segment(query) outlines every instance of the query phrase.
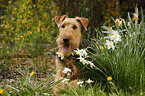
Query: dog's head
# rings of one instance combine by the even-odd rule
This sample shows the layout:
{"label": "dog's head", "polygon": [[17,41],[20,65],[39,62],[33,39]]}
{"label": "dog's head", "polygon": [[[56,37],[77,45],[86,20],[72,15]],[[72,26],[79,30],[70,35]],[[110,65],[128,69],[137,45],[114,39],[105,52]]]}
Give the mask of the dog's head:
{"label": "dog's head", "polygon": [[88,21],[89,22],[87,18],[78,17],[74,18],[69,18],[65,15],[61,16],[57,16],[55,17],[55,21],[59,28],[59,35],[57,40],[58,48],[59,46],[59,51],[63,53],[64,56],[68,56],[71,55],[74,50],[74,49],[79,48],[79,47],[81,43],[82,38],[81,37],[81,31],[83,27],[87,32]]}

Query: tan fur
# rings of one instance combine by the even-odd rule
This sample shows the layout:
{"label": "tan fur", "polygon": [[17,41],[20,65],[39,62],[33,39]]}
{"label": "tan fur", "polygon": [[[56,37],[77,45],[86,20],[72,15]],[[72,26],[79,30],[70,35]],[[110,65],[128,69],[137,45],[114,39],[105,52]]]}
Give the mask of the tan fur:
{"label": "tan fur", "polygon": [[[61,83],[56,86],[55,85],[54,92],[55,93],[60,93],[60,89],[62,89],[62,90],[66,88],[67,87],[75,86],[76,86],[77,82],[81,80],[80,69],[78,66],[74,65],[75,64],[71,62],[75,62],[77,59],[78,58],[74,58],[69,56],[73,53],[74,49],[79,48],[80,44],[82,43],[81,32],[82,27],[86,30],[87,30],[88,20],[87,18],[75,17],[77,18],[69,18],[65,15],[62,16],[57,16],[55,17],[55,21],[59,28],[59,35],[56,41],[59,49],[59,52],[63,52],[62,53],[64,56],[64,60],[63,62],[58,59],[58,57],[56,57],[56,66],[57,74],[56,72],[55,82],[62,79],[66,77],[65,73],[64,75],[63,72],[64,68],[65,68],[69,67],[72,71],[70,79],[70,83],[66,87],[66,84]],[[68,37],[69,39],[69,44],[71,45],[71,49],[67,52],[66,53],[63,49],[64,44],[63,37]],[[72,27],[74,26],[78,27],[75,29]]]}

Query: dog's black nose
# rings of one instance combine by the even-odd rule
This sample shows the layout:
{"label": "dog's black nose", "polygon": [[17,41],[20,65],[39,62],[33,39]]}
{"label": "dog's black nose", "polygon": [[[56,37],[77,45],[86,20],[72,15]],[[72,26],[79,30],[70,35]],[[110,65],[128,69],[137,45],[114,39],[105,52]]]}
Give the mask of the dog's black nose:
{"label": "dog's black nose", "polygon": [[68,43],[69,42],[69,38],[67,37],[63,37],[63,41],[64,43]]}

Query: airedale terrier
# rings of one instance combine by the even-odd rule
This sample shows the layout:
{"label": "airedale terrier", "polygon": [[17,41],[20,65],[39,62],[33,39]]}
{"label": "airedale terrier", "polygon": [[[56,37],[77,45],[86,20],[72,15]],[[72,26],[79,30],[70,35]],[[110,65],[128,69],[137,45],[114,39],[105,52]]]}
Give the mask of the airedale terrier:
{"label": "airedale terrier", "polygon": [[[87,31],[88,22],[89,22],[87,18],[78,17],[74,18],[69,18],[65,15],[61,16],[57,16],[55,17],[55,21],[59,28],[59,35],[56,41],[60,52],[63,54],[64,58],[65,59],[61,60],[57,57],[56,58],[56,66],[57,74],[56,72],[55,82],[59,80],[61,80],[66,77],[66,74],[63,73],[63,70],[66,68],[70,68],[72,70],[70,74],[71,74],[70,81],[67,85],[70,87],[72,86],[76,86],[78,81],[82,79],[82,77],[80,73],[81,68],[80,67],[82,66],[74,65],[76,64],[72,62],[76,62],[77,58],[71,54],[75,51],[73,50],[84,46],[82,39],[81,30],[84,29]],[[54,93],[59,93],[62,91],[59,89],[63,89],[62,90],[66,88],[66,84],[62,83],[61,83],[54,87]]]}

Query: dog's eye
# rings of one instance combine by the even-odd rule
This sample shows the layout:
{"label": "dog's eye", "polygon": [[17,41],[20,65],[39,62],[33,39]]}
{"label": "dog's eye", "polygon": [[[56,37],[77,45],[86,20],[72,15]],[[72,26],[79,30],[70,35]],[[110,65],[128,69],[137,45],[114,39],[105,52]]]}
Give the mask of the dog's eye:
{"label": "dog's eye", "polygon": [[60,27],[64,28],[66,26],[63,25]]}
{"label": "dog's eye", "polygon": [[74,29],[76,29],[78,27],[74,25],[73,28]]}

